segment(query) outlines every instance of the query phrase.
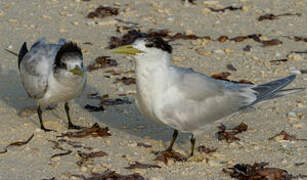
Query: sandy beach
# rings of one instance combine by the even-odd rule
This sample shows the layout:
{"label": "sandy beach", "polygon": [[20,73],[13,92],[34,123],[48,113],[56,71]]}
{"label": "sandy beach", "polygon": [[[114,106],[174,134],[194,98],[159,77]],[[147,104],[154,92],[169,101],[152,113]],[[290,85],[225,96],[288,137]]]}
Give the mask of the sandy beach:
{"label": "sandy beach", "polygon": [[[230,143],[224,140],[218,140],[217,135],[219,123],[212,124],[196,142],[195,156],[184,162],[169,160],[167,165],[160,161],[155,161],[156,155],[151,152],[164,150],[169,144],[173,130],[165,125],[157,123],[142,116],[136,107],[134,97],[136,91],[134,82],[122,82],[121,79],[135,78],[133,57],[129,56],[111,54],[109,48],[111,36],[120,38],[130,30],[137,29],[143,32],[165,30],[171,36],[180,33],[186,37],[175,39],[169,43],[173,46],[173,64],[209,75],[225,72],[231,73],[227,78],[234,81],[244,80],[259,84],[297,73],[296,79],[288,88],[307,87],[307,1],[301,0],[225,0],[213,1],[197,0],[193,3],[185,3],[179,0],[147,0],[141,1],[113,0],[45,0],[20,1],[16,0],[0,0],[0,123],[0,151],[4,150],[6,146],[12,143],[26,140],[34,134],[33,138],[28,143],[17,146],[9,146],[6,153],[0,153],[0,180],[19,179],[54,179],[58,180],[81,179],[110,170],[122,175],[136,174],[150,180],[164,180],[168,179],[185,180],[227,180],[232,178],[222,170],[243,163],[250,164],[264,162],[269,162],[268,167],[280,168],[294,176],[307,174],[307,91],[268,101],[255,105],[254,108],[226,119],[223,123],[226,127],[232,128],[243,122],[248,126],[247,131],[235,135],[241,140]],[[87,86],[81,97],[71,102],[71,116],[74,123],[88,128],[97,122],[101,128],[109,127],[110,136],[99,137],[88,136],[80,138],[60,137],[62,133],[68,132],[66,115],[62,103],[53,110],[44,111],[43,116],[46,127],[57,130],[57,132],[45,132],[40,129],[38,117],[35,110],[36,103],[27,96],[20,81],[16,56],[7,51],[18,52],[23,43],[27,42],[29,48],[39,38],[45,36],[48,42],[55,43],[61,38],[77,42],[82,49],[85,66],[93,65],[98,56],[109,56],[118,63],[109,67],[100,67],[87,73]],[[125,103],[117,105],[104,105],[104,111],[91,112],[86,109],[85,105],[98,106],[102,102],[97,96],[108,95],[108,99],[120,98]],[[190,134],[180,134],[173,148],[178,152],[188,157],[190,149]],[[110,13],[100,17],[88,18],[88,14],[100,6],[118,8],[118,13]],[[144,164],[157,165],[151,168],[126,168],[137,161]],[[287,140],[280,136],[269,139],[282,131],[297,138]],[[101,152],[100,157],[82,158],[82,153]],[[199,152],[197,149],[200,145],[217,150],[211,153]],[[63,155],[54,155],[59,153],[68,153]]]}

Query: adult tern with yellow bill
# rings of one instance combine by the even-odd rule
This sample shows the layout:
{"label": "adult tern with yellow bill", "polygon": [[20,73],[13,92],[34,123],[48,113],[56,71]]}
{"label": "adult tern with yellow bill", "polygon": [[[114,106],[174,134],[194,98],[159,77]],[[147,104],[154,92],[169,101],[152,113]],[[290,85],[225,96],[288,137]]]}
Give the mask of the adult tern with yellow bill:
{"label": "adult tern with yellow bill", "polygon": [[194,154],[195,137],[204,131],[207,125],[255,104],[262,101],[272,99],[303,90],[303,88],[287,89],[282,89],[295,79],[296,75],[291,75],[287,77],[263,84],[259,85],[243,84],[213,79],[203,74],[194,71],[190,69],[181,68],[171,65],[171,60],[172,47],[160,37],[147,37],[145,38],[137,39],[133,44],[122,46],[112,50],[113,53],[126,54],[134,55],[136,62],[136,89],[137,87],[136,102],[137,106],[144,116],[156,120],[174,128],[173,138],[169,146],[166,151],[171,151],[178,134],[178,130],[182,132],[188,132],[192,133],[191,142],[191,150],[190,157]]}

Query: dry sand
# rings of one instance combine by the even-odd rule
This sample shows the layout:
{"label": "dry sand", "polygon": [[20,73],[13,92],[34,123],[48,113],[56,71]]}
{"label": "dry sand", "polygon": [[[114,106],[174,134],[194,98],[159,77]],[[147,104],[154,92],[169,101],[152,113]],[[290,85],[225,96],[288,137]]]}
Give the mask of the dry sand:
{"label": "dry sand", "polygon": [[[134,74],[124,74],[106,79],[106,69],[88,72],[88,84],[83,96],[71,103],[71,115],[74,123],[88,127],[97,122],[103,127],[108,126],[112,136],[103,138],[92,138],[70,139],[99,150],[106,152],[108,156],[97,158],[92,162],[82,167],[75,165],[78,160],[77,150],[89,152],[88,150],[73,148],[67,144],[62,146],[73,151],[70,155],[49,159],[53,154],[63,152],[52,148],[53,144],[47,140],[57,140],[56,136],[66,131],[67,123],[62,103],[54,111],[48,111],[43,114],[46,123],[46,127],[56,129],[58,133],[46,133],[39,130],[39,123],[37,115],[33,114],[28,117],[21,117],[17,114],[24,108],[36,105],[30,100],[23,89],[18,75],[17,58],[3,49],[8,49],[17,52],[25,40],[30,45],[38,38],[44,36],[52,43],[63,37],[78,42],[84,51],[85,65],[91,64],[97,56],[108,55],[117,60],[119,66],[115,68],[121,71],[133,70],[134,65],[133,58],[110,54],[107,48],[110,37],[123,35],[115,31],[117,26],[126,25],[115,20],[116,18],[137,23],[142,31],[150,29],[167,29],[173,32],[193,33],[202,36],[209,36],[215,39],[223,35],[230,37],[259,33],[263,35],[263,40],[278,39],[284,43],[275,46],[263,47],[260,43],[250,40],[236,43],[228,41],[223,43],[217,41],[185,40],[178,40],[171,43],[174,48],[174,64],[207,74],[226,71],[232,72],[231,79],[235,80],[244,79],[259,83],[286,76],[293,72],[299,74],[290,87],[306,87],[307,78],[306,74],[300,74],[298,70],[307,68],[307,54],[290,54],[291,51],[307,51],[307,42],[293,40],[294,35],[307,38],[307,0],[242,0],[196,1],[196,5],[185,6],[180,0],[151,0],[137,1],[117,0],[116,2],[109,0],[93,0],[86,2],[79,0],[29,0],[25,1],[15,0],[0,0],[0,62],[0,149],[12,142],[25,140],[34,133],[34,137],[28,144],[18,147],[10,147],[7,153],[0,154],[0,179],[41,179],[54,177],[58,179],[78,179],[71,174],[82,174],[88,177],[93,172],[102,172],[108,169],[124,174],[139,173],[147,179],[232,179],[221,170],[238,163],[269,162],[271,167],[283,168],[292,174],[307,174],[307,141],[271,141],[267,139],[283,130],[300,138],[307,138],[307,98],[306,91],[301,93],[256,105],[253,111],[232,117],[225,124],[233,127],[244,121],[250,129],[237,136],[242,140],[230,144],[224,141],[218,141],[215,134],[218,124],[214,124],[202,137],[197,139],[197,146],[201,145],[217,148],[217,152],[210,155],[201,155],[197,152],[195,156],[200,158],[205,157],[208,161],[169,162],[168,166],[152,160],[156,157],[150,151],[155,150],[162,150],[169,144],[172,129],[144,118],[137,110],[134,103],[130,105],[106,106],[104,112],[89,112],[83,108],[86,104],[97,105],[100,101],[87,99],[87,93],[97,92],[102,95],[109,94],[113,99],[119,94],[135,91],[135,86],[126,86],[120,83],[114,84],[115,79],[123,76],[134,77]],[[88,12],[93,10],[100,5],[119,6],[120,15],[99,19],[86,19]],[[190,148],[189,134],[180,134],[180,138],[176,141],[175,150],[187,155]],[[124,168],[135,161],[159,165],[163,168],[129,170]],[[279,14],[286,13],[301,13],[301,16],[283,16],[275,20],[257,21],[257,17],[267,13]],[[221,8],[231,5],[235,7],[243,6],[243,10],[216,13],[210,11],[207,7]],[[285,58],[289,60],[276,65],[268,61]],[[146,148],[135,146],[139,142],[150,144],[152,148]],[[238,71],[231,71],[226,68],[226,64],[232,64]],[[252,47],[250,53],[241,50],[248,45]],[[127,97],[134,102],[133,94]],[[288,112],[293,115],[298,117],[287,117]],[[90,41],[93,45],[82,44]]]}

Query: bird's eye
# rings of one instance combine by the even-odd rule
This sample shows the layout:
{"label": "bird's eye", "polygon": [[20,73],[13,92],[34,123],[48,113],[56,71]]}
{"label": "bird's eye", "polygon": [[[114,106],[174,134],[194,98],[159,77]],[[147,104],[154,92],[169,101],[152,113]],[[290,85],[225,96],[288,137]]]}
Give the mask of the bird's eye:
{"label": "bird's eye", "polygon": [[151,43],[150,44],[146,44],[145,46],[150,48],[151,47],[155,46]]}
{"label": "bird's eye", "polygon": [[67,69],[67,67],[66,63],[64,63],[62,62],[60,66],[61,67],[65,69]]}

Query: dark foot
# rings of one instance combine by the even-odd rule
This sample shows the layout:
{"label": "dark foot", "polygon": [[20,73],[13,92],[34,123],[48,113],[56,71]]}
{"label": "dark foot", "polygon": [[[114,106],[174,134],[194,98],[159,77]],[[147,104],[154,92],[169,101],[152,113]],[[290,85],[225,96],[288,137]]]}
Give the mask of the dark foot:
{"label": "dark foot", "polygon": [[174,161],[186,161],[187,159],[186,157],[178,152],[176,152],[173,150],[168,150],[168,149],[164,151],[159,151],[153,152],[153,153],[158,156],[154,159],[157,161],[161,161],[165,163],[166,164],[168,164],[168,159],[174,159]]}
{"label": "dark foot", "polygon": [[43,126],[40,128],[46,132],[50,132],[53,131],[54,132],[58,132],[56,130],[48,129]]}
{"label": "dark foot", "polygon": [[194,153],[194,149],[196,140],[194,136],[195,135],[192,135],[190,140],[191,144],[191,152],[189,156],[190,157],[192,157]]}
{"label": "dark foot", "polygon": [[75,129],[79,130],[80,129],[84,129],[85,127],[80,126],[72,124],[69,124],[68,127],[68,129]]}

